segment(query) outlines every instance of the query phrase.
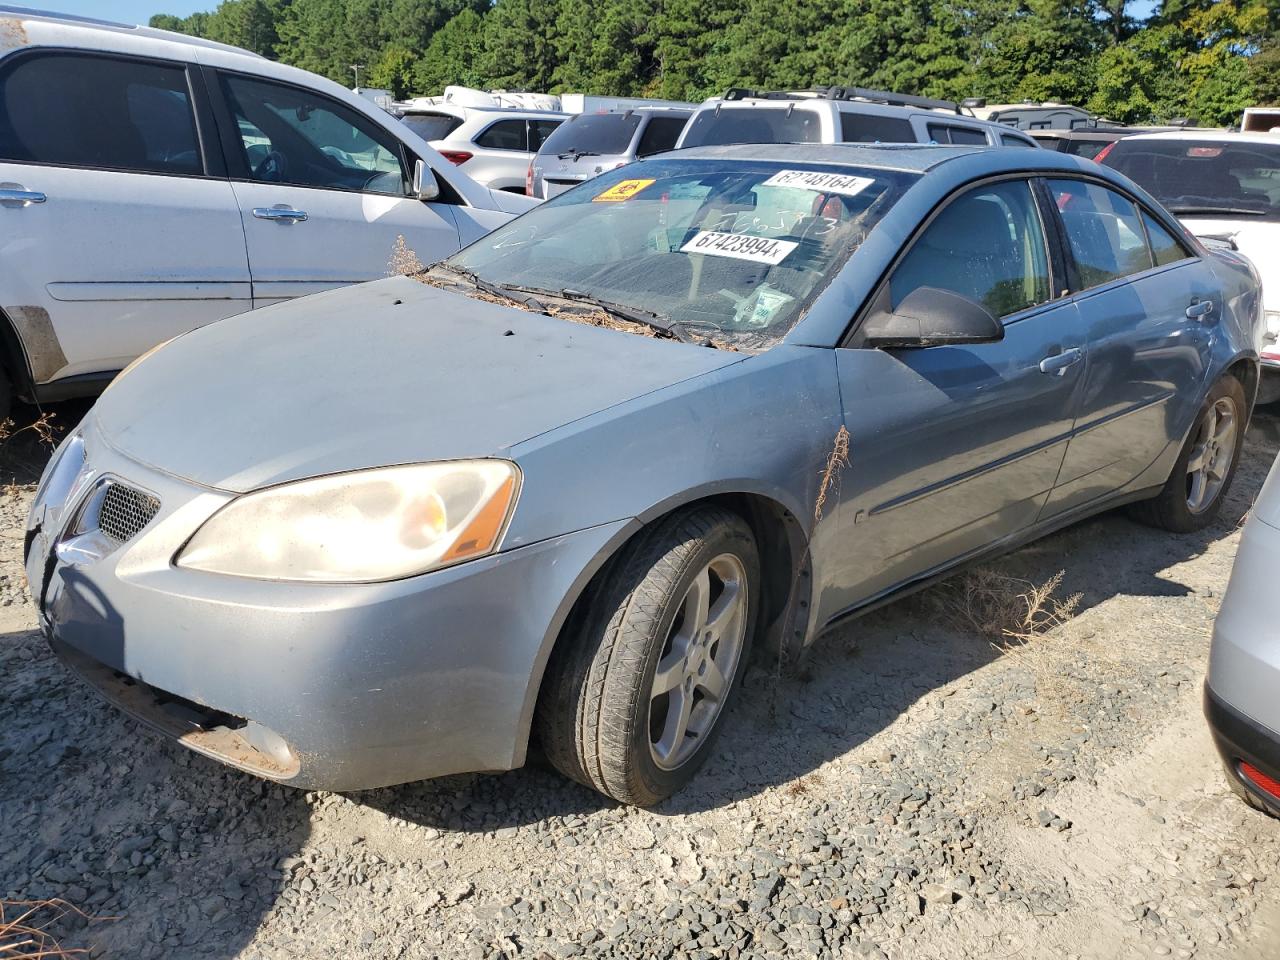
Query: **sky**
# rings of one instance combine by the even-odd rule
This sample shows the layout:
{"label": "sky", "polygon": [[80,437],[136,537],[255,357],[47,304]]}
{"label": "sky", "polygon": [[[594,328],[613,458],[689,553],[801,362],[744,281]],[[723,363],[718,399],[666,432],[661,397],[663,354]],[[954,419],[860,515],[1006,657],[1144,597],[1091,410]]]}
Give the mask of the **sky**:
{"label": "sky", "polygon": [[217,6],[217,0],[12,0],[16,5],[65,13],[93,17],[132,24],[145,24],[154,13],[171,13],[183,17],[195,11],[212,9]]}

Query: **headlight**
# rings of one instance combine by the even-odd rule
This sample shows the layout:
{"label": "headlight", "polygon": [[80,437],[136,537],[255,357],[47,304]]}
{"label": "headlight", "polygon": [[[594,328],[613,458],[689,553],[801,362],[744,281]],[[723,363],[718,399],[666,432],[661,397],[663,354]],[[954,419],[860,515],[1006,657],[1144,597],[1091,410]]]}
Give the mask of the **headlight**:
{"label": "headlight", "polygon": [[496,549],[516,499],[520,477],[516,466],[506,461],[486,459],[379,468],[289,483],[245,495],[229,503],[203,524],[177,557],[176,564],[189,569],[269,580],[336,582],[371,582],[407,577],[485,555]]}
{"label": "headlight", "polygon": [[1265,311],[1264,316],[1264,333],[1263,338],[1265,342],[1273,343],[1280,339],[1280,311]]}

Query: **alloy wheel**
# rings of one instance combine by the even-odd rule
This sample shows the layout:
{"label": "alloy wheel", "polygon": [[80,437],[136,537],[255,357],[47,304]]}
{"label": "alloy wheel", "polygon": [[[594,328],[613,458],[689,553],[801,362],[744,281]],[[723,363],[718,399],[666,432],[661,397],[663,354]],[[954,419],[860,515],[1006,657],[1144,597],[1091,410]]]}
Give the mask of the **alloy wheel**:
{"label": "alloy wheel", "polygon": [[1229,474],[1235,456],[1238,424],[1235,405],[1230,397],[1221,397],[1214,402],[1202,416],[1197,426],[1197,435],[1187,465],[1187,507],[1193,514],[1202,512],[1215,502]]}

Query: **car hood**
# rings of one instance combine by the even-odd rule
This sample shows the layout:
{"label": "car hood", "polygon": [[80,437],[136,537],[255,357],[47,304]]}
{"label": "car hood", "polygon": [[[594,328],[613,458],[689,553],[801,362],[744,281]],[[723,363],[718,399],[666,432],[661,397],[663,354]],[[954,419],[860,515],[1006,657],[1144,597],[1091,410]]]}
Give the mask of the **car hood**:
{"label": "car hood", "polygon": [[744,359],[743,355],[560,320],[443,291],[407,278],[395,278],[332,291],[221,321],[178,338],[118,378],[95,405],[93,419],[104,440],[128,457],[195,483],[236,492],[296,479],[389,464],[503,455],[512,445],[609,407]]}
{"label": "car hood", "polygon": [[492,188],[488,188],[497,209],[503,212],[518,215],[528,211],[542,202],[539,198],[530,197],[522,193],[518,194],[511,192]]}
{"label": "car hood", "polygon": [[1230,238],[1240,252],[1250,259],[1262,279],[1264,301],[1268,310],[1280,310],[1280,256],[1276,255],[1280,248],[1280,222],[1251,219],[1227,219],[1215,217],[1200,217],[1184,216],[1179,219],[1187,229],[1198,237],[1213,237]]}

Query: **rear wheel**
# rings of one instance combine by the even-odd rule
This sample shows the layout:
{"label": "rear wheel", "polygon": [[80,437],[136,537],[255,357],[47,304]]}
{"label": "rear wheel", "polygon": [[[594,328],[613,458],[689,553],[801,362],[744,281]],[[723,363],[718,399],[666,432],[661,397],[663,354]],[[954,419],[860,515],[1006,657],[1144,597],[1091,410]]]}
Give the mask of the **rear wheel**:
{"label": "rear wheel", "polygon": [[1174,532],[1191,532],[1204,528],[1218,516],[1236,470],[1247,424],[1247,405],[1242,385],[1235,377],[1227,374],[1217,382],[1205,400],[1168,480],[1156,498],[1134,505],[1134,515],[1142,521]]}
{"label": "rear wheel", "polygon": [[565,636],[553,657],[538,713],[541,742],[549,760],[564,774],[621,802],[644,806],[659,802],[683,787],[706,760],[753,638],[759,590],[759,557],[750,529],[740,517],[721,508],[703,507],[678,512],[646,529],[606,569],[577,622],[576,635]]}

